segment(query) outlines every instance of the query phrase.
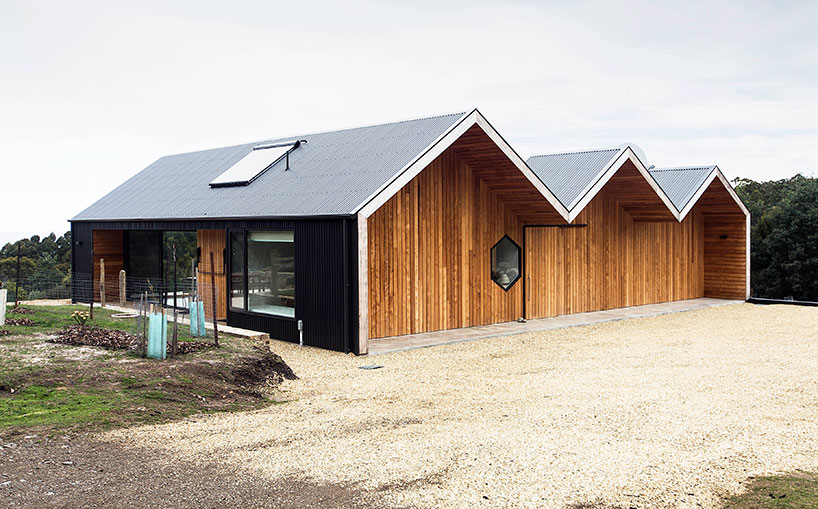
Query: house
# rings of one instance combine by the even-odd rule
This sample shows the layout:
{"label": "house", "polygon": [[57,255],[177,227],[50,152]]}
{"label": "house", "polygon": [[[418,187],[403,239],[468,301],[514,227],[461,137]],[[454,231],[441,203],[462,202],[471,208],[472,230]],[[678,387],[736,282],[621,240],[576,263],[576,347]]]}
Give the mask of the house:
{"label": "house", "polygon": [[[268,332],[276,339],[298,342],[300,321],[306,345],[365,355],[370,340],[415,333],[702,297],[745,299],[749,294],[749,213],[717,167],[648,168],[638,147],[627,144],[611,149],[535,156],[524,161],[479,111],[283,138],[161,158],[72,219],[74,273],[98,275],[100,257],[115,270],[146,264],[145,253],[153,253],[162,231],[197,231],[201,272],[216,283],[217,315],[230,325]],[[161,274],[161,256],[155,256],[155,273]],[[216,266],[209,268],[211,252]]]}

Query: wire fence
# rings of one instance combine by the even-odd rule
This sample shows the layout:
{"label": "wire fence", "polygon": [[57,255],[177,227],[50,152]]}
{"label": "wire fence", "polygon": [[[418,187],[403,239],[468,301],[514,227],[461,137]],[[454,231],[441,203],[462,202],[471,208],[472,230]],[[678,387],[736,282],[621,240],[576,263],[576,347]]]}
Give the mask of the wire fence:
{"label": "wire fence", "polygon": [[[0,289],[6,289],[8,305],[36,301],[40,304],[48,304],[51,300],[55,306],[71,303],[97,307],[103,306],[132,312],[135,317],[142,316],[150,309],[167,312],[169,316],[176,316],[181,324],[188,324],[192,304],[198,309],[203,304],[205,320],[208,328],[207,337],[213,337],[213,315],[219,316],[218,304],[219,288],[209,275],[177,279],[128,277],[124,270],[116,274],[103,277],[86,273],[74,273],[68,276],[47,278],[40,277],[0,280]],[[137,319],[134,326],[136,333],[140,326]]]}

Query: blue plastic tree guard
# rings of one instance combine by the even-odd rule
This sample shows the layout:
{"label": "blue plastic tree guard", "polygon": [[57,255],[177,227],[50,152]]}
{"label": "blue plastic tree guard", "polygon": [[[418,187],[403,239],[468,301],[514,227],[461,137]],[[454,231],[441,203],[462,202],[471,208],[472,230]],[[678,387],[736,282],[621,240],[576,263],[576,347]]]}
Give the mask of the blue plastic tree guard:
{"label": "blue plastic tree guard", "polygon": [[167,350],[167,320],[165,315],[160,313],[151,313],[149,320],[147,353],[147,357],[157,359],[165,359]]}
{"label": "blue plastic tree guard", "polygon": [[204,306],[204,302],[200,301],[195,301],[190,303],[190,333],[191,337],[205,337],[206,335],[205,319]]}

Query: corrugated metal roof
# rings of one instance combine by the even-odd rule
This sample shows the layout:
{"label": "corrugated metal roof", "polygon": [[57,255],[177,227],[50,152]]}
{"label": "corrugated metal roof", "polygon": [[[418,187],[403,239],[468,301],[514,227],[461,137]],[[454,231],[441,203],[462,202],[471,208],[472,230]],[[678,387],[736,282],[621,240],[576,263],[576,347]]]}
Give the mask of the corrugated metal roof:
{"label": "corrugated metal roof", "polygon": [[526,161],[529,166],[566,208],[572,209],[581,198],[587,189],[591,187],[598,178],[600,174],[617,155],[622,149],[618,148],[541,155],[533,156]]}
{"label": "corrugated metal roof", "polygon": [[660,187],[670,199],[678,211],[682,211],[705,181],[716,168],[715,166],[698,166],[696,167],[662,168],[649,169],[649,171]]}
{"label": "corrugated metal roof", "polygon": [[308,141],[289,155],[289,171],[284,171],[284,164],[277,164],[246,187],[211,188],[208,184],[249,153],[260,142],[162,157],[76,216],[72,220],[194,219],[201,218],[290,217],[348,215],[463,117],[462,113],[321,133],[283,137],[263,143],[303,139]]}

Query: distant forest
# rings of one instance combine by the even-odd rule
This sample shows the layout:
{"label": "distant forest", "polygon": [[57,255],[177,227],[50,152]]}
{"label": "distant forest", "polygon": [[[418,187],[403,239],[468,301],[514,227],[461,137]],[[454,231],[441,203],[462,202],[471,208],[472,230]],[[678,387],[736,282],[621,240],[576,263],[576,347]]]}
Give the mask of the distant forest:
{"label": "distant forest", "polygon": [[747,179],[736,179],[733,183],[738,194],[751,212],[751,284],[753,296],[771,298],[791,298],[804,301],[818,301],[818,179],[797,174],[795,177],[775,181],[757,182]]}
{"label": "distant forest", "polygon": [[[761,182],[740,178],[733,181],[737,192],[752,214],[751,267],[752,296],[818,301],[818,179],[798,175],[789,179]],[[57,238],[53,233],[43,238],[36,236],[13,243],[7,243],[0,251],[0,284],[13,291],[16,272],[17,245],[19,242],[21,254],[20,275],[25,284],[21,293],[22,298],[47,298],[65,295],[70,281],[70,231]],[[189,276],[191,260],[195,258],[196,244],[195,233],[167,232],[164,239],[165,245],[176,244],[179,266],[179,279]]]}
{"label": "distant forest", "polygon": [[57,238],[54,233],[42,238],[36,235],[28,239],[22,239],[14,243],[6,243],[0,251],[0,285],[13,293],[16,287],[18,244],[20,253],[20,278],[24,282],[20,294],[20,299],[33,298],[63,298],[68,296],[71,276],[71,246],[70,231]]}
{"label": "distant forest", "polygon": [[[10,294],[14,294],[16,287],[18,244],[20,253],[20,277],[21,283],[20,299],[63,298],[70,296],[71,269],[71,233],[67,232],[57,238],[54,233],[42,238],[36,235],[29,238],[6,244],[0,250],[0,288],[8,289]],[[170,246],[175,245],[177,249],[177,278],[180,283],[191,276],[191,262],[196,259],[197,244],[195,232],[165,232],[163,236],[164,247],[163,251],[168,258],[165,262],[169,273],[169,280],[173,276],[171,268]]]}

